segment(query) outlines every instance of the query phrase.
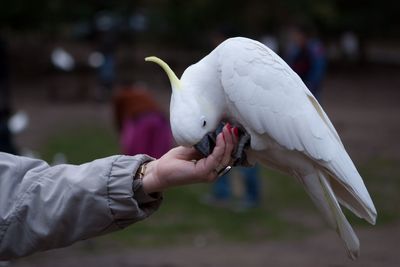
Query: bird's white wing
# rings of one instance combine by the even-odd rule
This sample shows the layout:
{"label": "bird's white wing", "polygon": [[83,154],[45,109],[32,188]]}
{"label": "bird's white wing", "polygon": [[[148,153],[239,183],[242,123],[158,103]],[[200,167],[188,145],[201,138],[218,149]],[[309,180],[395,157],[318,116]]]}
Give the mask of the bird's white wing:
{"label": "bird's white wing", "polygon": [[[235,106],[243,119],[251,124],[251,128],[259,134],[266,134],[288,149],[302,151],[309,156],[317,160],[330,161],[338,143],[341,145],[339,137],[327,118],[322,120],[320,115],[313,104],[314,98],[300,79],[283,60],[262,44],[255,41],[243,38],[234,38],[223,44],[219,53],[222,85],[229,99]],[[326,119],[330,123],[324,123]],[[255,147],[254,149],[264,149]]]}
{"label": "bird's white wing", "polygon": [[[227,100],[233,105],[244,123],[244,127],[260,135],[267,135],[285,148],[302,152],[309,158],[328,172],[339,183],[332,186],[337,186],[338,197],[344,205],[360,216],[374,224],[376,214],[376,210],[362,180],[350,158],[345,150],[335,129],[323,110],[299,77],[282,59],[269,49],[260,43],[249,39],[239,37],[230,39],[221,45],[217,53],[221,76],[221,82],[227,96]],[[252,148],[256,150],[263,150],[262,144],[252,144]],[[342,190],[340,185],[344,186],[346,190]]]}

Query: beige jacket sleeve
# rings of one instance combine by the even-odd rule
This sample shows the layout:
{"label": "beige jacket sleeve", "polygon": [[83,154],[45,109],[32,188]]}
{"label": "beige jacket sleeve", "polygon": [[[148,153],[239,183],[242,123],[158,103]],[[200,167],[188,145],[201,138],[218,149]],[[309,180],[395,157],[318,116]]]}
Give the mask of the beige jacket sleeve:
{"label": "beige jacket sleeve", "polygon": [[152,214],[159,206],[162,200],[161,195],[146,195],[140,187],[132,189],[133,177],[141,164],[153,159],[145,155],[129,156],[114,156],[101,159],[85,164],[77,166],[64,164],[51,167],[43,161],[0,153],[0,260],[6,260],[27,255],[38,251],[67,246],[77,241],[97,236],[120,229],[145,218]]}

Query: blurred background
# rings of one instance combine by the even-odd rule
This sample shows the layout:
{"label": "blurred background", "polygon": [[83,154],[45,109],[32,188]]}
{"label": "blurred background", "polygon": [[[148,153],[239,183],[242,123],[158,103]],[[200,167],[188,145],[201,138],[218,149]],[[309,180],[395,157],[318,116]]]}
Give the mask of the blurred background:
{"label": "blurred background", "polygon": [[[148,219],[115,234],[79,243],[71,247],[38,254],[11,262],[0,262],[1,266],[147,266],[398,266],[400,259],[397,246],[400,239],[400,142],[400,71],[400,1],[291,0],[271,1],[254,0],[136,1],[15,0],[0,2],[0,150],[12,153],[45,159],[51,164],[67,163],[80,164],[97,158],[121,153],[132,154],[143,151],[157,157],[173,146],[168,124],[170,85],[166,75],[156,65],[144,63],[144,57],[154,55],[166,60],[179,77],[186,67],[202,58],[226,38],[236,36],[250,37],[267,45],[287,61],[299,74],[317,97],[338,131],[346,148],[362,175],[378,210],[378,224],[373,227],[348,214],[361,241],[361,257],[356,263],[348,260],[343,246],[336,233],[328,228],[302,188],[294,179],[260,167],[256,172],[235,172],[219,186],[199,185],[166,191],[164,203],[158,212]],[[149,144],[139,148],[135,140],[142,140],[145,135]],[[150,146],[158,141],[157,149]]]}

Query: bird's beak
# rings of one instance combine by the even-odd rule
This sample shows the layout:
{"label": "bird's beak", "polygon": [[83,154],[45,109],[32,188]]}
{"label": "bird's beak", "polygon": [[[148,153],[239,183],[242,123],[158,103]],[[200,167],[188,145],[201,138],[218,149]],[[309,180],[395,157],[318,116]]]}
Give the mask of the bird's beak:
{"label": "bird's beak", "polygon": [[213,149],[215,146],[215,141],[211,134],[209,133],[210,134],[206,134],[198,143],[194,145],[194,147],[202,156],[206,157],[212,153]]}
{"label": "bird's beak", "polygon": [[195,149],[199,152],[205,157],[209,156],[213,151],[214,148],[216,144],[216,140],[217,136],[222,130],[224,126],[224,124],[222,123],[220,123],[217,128],[214,132],[210,132],[203,136],[203,137],[198,143],[194,145]]}
{"label": "bird's beak", "polygon": [[173,91],[175,91],[175,89],[179,89],[178,90],[181,88],[180,81],[175,74],[168,65],[167,63],[157,57],[153,56],[152,56],[144,58],[146,59],[144,60],[147,61],[153,62],[161,66],[167,74],[169,78]]}

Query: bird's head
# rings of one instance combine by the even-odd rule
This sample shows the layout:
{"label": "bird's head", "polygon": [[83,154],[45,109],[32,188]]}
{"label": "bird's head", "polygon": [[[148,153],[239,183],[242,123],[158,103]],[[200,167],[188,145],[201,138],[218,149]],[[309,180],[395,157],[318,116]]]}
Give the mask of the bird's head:
{"label": "bird's head", "polygon": [[172,89],[172,93],[170,107],[170,122],[172,131],[174,138],[178,145],[187,146],[192,146],[198,143],[208,133],[215,130],[221,118],[220,113],[213,103],[213,100],[204,93],[206,84],[201,79],[200,74],[190,70],[191,66],[186,70],[180,81],[175,74],[165,62],[156,57],[148,57],[144,60],[156,63],[162,67],[169,77]]}

